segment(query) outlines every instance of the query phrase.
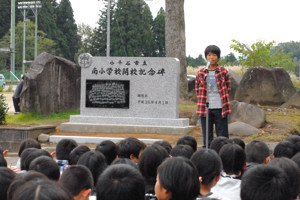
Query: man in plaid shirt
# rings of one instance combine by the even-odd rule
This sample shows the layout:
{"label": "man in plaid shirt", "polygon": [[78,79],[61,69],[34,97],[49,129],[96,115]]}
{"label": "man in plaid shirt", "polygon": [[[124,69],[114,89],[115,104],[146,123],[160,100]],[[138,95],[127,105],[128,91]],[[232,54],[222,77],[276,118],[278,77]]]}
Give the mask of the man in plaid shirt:
{"label": "man in plaid shirt", "polygon": [[210,60],[211,63],[208,70],[204,68],[200,69],[197,73],[196,79],[196,83],[197,107],[197,113],[200,117],[203,136],[203,143],[206,148],[206,114],[207,100],[208,98],[209,118],[209,122],[208,147],[210,144],[213,139],[213,125],[215,124],[217,136],[229,137],[228,132],[228,124],[227,115],[231,112],[229,96],[230,89],[230,84],[229,73],[225,68],[218,65],[219,60],[221,51],[218,46],[213,45],[209,45],[205,50],[205,56],[206,60]]}

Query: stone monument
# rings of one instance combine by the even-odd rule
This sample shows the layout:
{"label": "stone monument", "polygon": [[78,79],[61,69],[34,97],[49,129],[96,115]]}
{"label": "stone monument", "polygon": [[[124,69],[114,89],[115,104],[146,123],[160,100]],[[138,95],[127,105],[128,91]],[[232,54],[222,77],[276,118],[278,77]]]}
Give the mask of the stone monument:
{"label": "stone monument", "polygon": [[79,56],[78,61],[81,68],[81,92],[80,115],[76,115],[70,116],[70,122],[61,124],[61,131],[74,132],[131,132],[183,134],[191,131],[194,127],[189,125],[189,118],[179,118],[179,83],[180,71],[179,60],[175,58],[124,57],[94,57],[89,54],[85,53]]}

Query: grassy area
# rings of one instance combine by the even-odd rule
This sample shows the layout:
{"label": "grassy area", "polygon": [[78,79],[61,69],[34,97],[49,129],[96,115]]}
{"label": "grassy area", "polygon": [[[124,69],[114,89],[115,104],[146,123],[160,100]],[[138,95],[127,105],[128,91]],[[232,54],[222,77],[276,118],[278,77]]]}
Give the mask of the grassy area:
{"label": "grassy area", "polygon": [[70,112],[56,113],[49,116],[45,116],[37,113],[21,113],[17,115],[7,115],[6,119],[7,125],[35,125],[50,124],[54,124],[62,122],[60,121],[68,120],[70,117],[70,115],[77,115],[81,112],[77,111],[73,111],[75,112]]}

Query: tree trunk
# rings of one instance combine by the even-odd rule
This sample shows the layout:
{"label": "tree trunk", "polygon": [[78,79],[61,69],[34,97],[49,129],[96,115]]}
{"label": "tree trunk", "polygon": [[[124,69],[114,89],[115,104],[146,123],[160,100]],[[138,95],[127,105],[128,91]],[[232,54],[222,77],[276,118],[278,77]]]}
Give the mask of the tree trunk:
{"label": "tree trunk", "polygon": [[185,31],[184,8],[184,0],[165,0],[165,5],[166,12],[165,16],[166,22],[165,29],[166,39],[166,57],[174,57],[180,59],[180,98],[187,99],[188,89],[186,74],[187,76],[186,64],[187,66],[186,59],[186,52]]}

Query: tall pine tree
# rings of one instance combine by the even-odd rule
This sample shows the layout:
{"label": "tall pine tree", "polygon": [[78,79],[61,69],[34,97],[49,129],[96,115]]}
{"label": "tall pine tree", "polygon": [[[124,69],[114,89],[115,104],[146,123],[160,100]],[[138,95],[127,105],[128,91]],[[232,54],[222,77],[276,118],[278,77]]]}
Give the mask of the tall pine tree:
{"label": "tall pine tree", "polygon": [[144,56],[149,56],[151,49],[151,45],[152,35],[151,30],[152,16],[149,8],[146,4],[144,0],[119,0],[117,4],[116,9],[113,16],[111,26],[111,56],[133,56],[137,57]]}
{"label": "tall pine tree", "polygon": [[57,20],[56,18],[56,23],[59,30],[62,33],[56,42],[57,42],[60,51],[59,54],[65,58],[70,60],[75,61],[75,55],[78,51],[80,46],[80,37],[77,33],[77,26],[74,19],[73,10],[71,6],[71,4],[69,0],[61,0],[61,1],[56,10]]}
{"label": "tall pine tree", "polygon": [[160,9],[153,23],[153,35],[154,45],[155,56],[160,57],[165,57],[166,53],[165,46],[165,12],[163,8],[160,8]]}

